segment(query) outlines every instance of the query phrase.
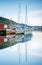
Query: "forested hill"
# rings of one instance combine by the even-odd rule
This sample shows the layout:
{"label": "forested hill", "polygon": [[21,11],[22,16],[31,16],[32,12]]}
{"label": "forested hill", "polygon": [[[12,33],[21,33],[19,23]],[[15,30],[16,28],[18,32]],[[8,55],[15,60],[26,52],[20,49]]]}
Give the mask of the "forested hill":
{"label": "forested hill", "polygon": [[16,23],[15,22],[6,18],[2,17],[0,17],[0,23],[7,24],[8,25],[12,23],[12,22]]}

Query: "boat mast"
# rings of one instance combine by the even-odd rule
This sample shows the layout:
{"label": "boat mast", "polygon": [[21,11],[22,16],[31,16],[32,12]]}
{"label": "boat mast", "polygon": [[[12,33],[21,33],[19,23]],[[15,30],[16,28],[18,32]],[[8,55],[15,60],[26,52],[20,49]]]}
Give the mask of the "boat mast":
{"label": "boat mast", "polygon": [[[19,9],[18,18],[18,22],[22,21],[20,20],[21,18],[20,19],[21,15],[20,17],[21,11],[21,4],[19,2]],[[20,43],[17,48],[19,55],[19,63],[20,65],[20,60],[21,54]]]}
{"label": "boat mast", "polygon": [[[27,63],[27,43],[25,41],[25,59]],[[25,14],[26,12],[25,17],[25,24],[27,24],[27,3],[26,5],[26,10]],[[26,30],[26,25],[25,27],[25,32]]]}

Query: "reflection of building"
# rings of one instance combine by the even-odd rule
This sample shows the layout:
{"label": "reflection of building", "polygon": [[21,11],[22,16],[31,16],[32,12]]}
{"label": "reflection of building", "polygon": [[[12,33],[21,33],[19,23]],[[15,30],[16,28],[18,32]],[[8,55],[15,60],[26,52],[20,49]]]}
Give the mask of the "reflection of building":
{"label": "reflection of building", "polygon": [[0,37],[0,48],[5,48],[9,47],[18,43],[21,43],[31,40],[32,34],[32,33],[25,35],[21,34],[15,35],[9,35],[5,37]]}

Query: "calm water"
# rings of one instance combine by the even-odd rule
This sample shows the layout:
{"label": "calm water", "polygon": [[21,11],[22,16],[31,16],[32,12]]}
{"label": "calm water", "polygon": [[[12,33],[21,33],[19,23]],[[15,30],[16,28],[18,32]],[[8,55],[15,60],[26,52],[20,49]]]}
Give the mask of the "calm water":
{"label": "calm water", "polygon": [[[0,65],[42,65],[42,32],[32,32],[33,34],[33,36],[31,40],[25,43],[20,43],[8,48],[1,50],[0,51]],[[26,45],[27,45],[27,46],[26,47]]]}

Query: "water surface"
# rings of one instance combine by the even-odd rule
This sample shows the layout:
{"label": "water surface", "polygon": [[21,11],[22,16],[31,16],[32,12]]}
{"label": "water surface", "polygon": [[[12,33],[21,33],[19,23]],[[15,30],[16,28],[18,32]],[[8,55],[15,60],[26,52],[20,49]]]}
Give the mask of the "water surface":
{"label": "water surface", "polygon": [[24,43],[19,43],[15,45],[8,48],[7,48],[0,50],[0,65],[42,65],[42,32],[32,32],[33,36],[32,39]]}

